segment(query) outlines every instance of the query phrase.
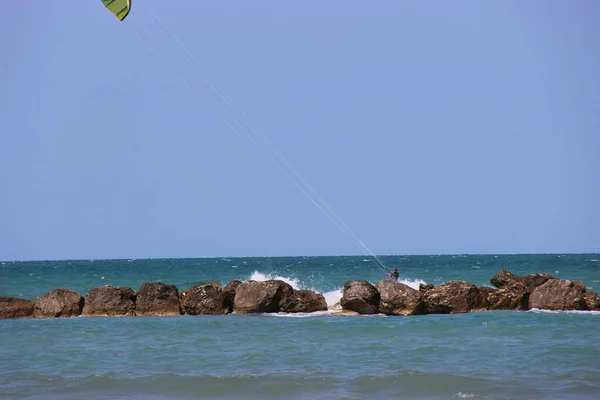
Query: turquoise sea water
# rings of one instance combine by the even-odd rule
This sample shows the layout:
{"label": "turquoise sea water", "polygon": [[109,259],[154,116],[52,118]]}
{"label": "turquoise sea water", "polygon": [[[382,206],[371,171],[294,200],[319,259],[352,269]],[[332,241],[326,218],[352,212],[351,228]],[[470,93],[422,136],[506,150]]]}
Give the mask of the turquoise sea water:
{"label": "turquoise sea water", "polygon": [[[404,317],[317,315],[250,315],[43,319],[0,320],[0,398],[13,399],[348,399],[600,399],[600,313],[581,312],[497,311],[454,315],[433,315]],[[369,257],[291,257],[287,258],[228,258],[17,262],[0,262],[0,295],[34,298],[60,286],[84,293],[100,285],[127,286],[137,290],[143,282],[159,281],[176,284],[180,290],[208,281],[284,278],[298,288],[310,288],[325,294],[330,304],[338,300],[345,280],[365,279],[374,283],[386,276]],[[417,287],[420,282],[438,284],[459,278],[483,286],[502,268],[520,274],[543,272],[565,279],[582,280],[590,290],[600,291],[600,254],[571,255],[481,255],[381,257],[386,266],[399,267],[402,281]]]}

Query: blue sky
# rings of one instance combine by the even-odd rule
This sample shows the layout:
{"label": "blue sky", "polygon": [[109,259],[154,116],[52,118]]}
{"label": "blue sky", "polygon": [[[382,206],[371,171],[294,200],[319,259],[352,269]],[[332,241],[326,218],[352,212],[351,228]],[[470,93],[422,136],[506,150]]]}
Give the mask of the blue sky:
{"label": "blue sky", "polygon": [[[133,11],[122,23],[97,2],[10,2],[0,17],[0,185],[0,260],[366,254],[362,249],[227,125],[233,121],[212,111],[223,105],[193,66],[202,68],[228,95],[373,253],[386,254],[600,252],[600,25],[600,5],[594,1],[557,1],[369,2],[353,1],[301,2],[255,1],[201,2],[133,1]],[[192,66],[169,31],[198,61]]]}

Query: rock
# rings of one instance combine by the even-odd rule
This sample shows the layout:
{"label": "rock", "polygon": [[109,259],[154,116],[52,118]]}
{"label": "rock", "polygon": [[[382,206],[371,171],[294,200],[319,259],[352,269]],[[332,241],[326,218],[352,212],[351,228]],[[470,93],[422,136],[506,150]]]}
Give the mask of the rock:
{"label": "rock", "polygon": [[266,281],[247,281],[243,282],[237,287],[234,302],[233,313],[261,313],[280,312],[280,302],[293,293],[294,289],[290,285],[283,281],[279,280],[270,280]]}
{"label": "rock", "polygon": [[488,296],[491,293],[493,293],[497,291],[497,289],[487,286],[479,286],[478,289],[480,293],[482,301],[482,302],[479,308],[482,309],[489,309]]}
{"label": "rock", "polygon": [[463,313],[480,309],[483,302],[478,288],[472,284],[464,281],[451,281],[442,285],[434,287],[423,294],[423,299],[426,305],[428,313],[434,314]]}
{"label": "rock", "polygon": [[343,295],[340,301],[343,310],[348,310],[357,312],[360,314],[374,314],[378,312],[378,310],[380,299],[380,294],[376,287],[370,283],[364,280],[350,280],[345,283],[344,288]]}
{"label": "rock", "polygon": [[426,313],[426,308],[422,298],[422,294],[418,291],[404,284],[393,281],[388,279],[377,282],[376,287],[380,295],[380,300],[378,310],[387,315],[418,315]]}
{"label": "rock", "polygon": [[128,287],[115,287],[108,285],[96,288],[89,291],[85,298],[85,302],[82,315],[87,316],[135,316],[135,304],[136,296],[134,291]]}
{"label": "rock", "polygon": [[432,284],[420,284],[419,287],[419,291],[421,292],[425,292],[429,290],[434,288],[434,285]]}
{"label": "rock", "polygon": [[490,310],[528,310],[528,304],[529,294],[524,284],[518,281],[510,281],[501,288],[487,293],[486,298],[487,308]]}
{"label": "rock", "polygon": [[600,311],[600,296],[595,292],[589,291],[591,292],[586,292],[584,293],[584,297],[586,305],[586,309],[592,311]]}
{"label": "rock", "polygon": [[519,280],[519,276],[507,270],[500,270],[490,281],[490,283],[497,288],[501,288],[505,286],[508,282],[514,281],[518,281]]}
{"label": "rock", "polygon": [[535,288],[529,298],[529,308],[552,310],[583,310],[587,309],[584,294],[584,288],[570,280],[556,279],[551,279],[542,285]]}
{"label": "rock", "polygon": [[181,306],[185,314],[191,315],[208,314],[215,315],[228,313],[225,304],[222,286],[219,282],[210,282],[204,284],[192,287],[182,292],[180,298]]}
{"label": "rock", "polygon": [[160,316],[172,316],[181,315],[178,288],[174,285],[168,285],[161,282],[143,283],[138,292],[136,297],[135,314],[139,316],[145,316],[149,315]]}
{"label": "rock", "polygon": [[0,319],[17,318],[32,318],[33,316],[34,302],[30,300],[19,298],[3,296],[0,296]]}
{"label": "rock", "polygon": [[37,298],[34,303],[34,317],[39,318],[70,317],[81,316],[84,305],[84,298],[78,293],[72,290],[61,288],[59,289],[55,289],[44,295]]}
{"label": "rock", "polygon": [[528,293],[532,293],[535,288],[544,284],[551,279],[558,279],[548,274],[539,274],[532,274],[525,276],[520,276],[520,280],[525,286]]}
{"label": "rock", "polygon": [[230,314],[233,312],[234,300],[237,288],[242,282],[238,280],[232,280],[227,284],[223,290],[225,306]]}
{"label": "rock", "polygon": [[299,313],[307,313],[319,311],[324,311],[328,310],[326,301],[323,295],[310,290],[294,290],[293,293],[282,299],[280,303],[280,312]]}
{"label": "rock", "polygon": [[525,287],[527,292],[530,293],[537,287],[545,283],[550,279],[557,279],[549,274],[532,274],[525,276],[519,276],[509,271],[505,270],[501,270],[492,278],[490,282],[496,287],[501,289],[510,282],[518,282],[522,283]]}

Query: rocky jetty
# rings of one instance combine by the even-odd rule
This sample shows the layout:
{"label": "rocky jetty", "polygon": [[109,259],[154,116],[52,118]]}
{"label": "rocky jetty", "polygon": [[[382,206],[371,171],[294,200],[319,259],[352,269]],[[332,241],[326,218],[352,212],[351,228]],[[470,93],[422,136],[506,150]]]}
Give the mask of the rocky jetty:
{"label": "rocky jetty", "polygon": [[[180,293],[176,286],[157,282],[143,283],[137,293],[129,287],[114,287],[107,285],[92,289],[84,296],[67,288],[55,289],[33,301],[15,297],[0,297],[0,319],[19,318],[46,318],[84,316],[145,316],[210,315],[257,313],[308,313],[327,310],[328,306],[323,295],[310,290],[297,290],[282,280],[254,281],[233,280],[224,287],[218,282],[210,282],[191,287]],[[600,311],[600,296],[595,292],[587,291],[583,282],[560,279],[547,274],[535,274],[520,276],[506,270],[501,270],[490,280],[491,286],[477,286],[465,281],[451,281],[440,285],[422,284],[418,290],[392,280],[382,280],[374,284],[363,280],[350,280],[345,283],[342,297],[339,303],[328,309],[332,312],[348,315],[373,314],[400,316],[431,314],[454,314],[498,310],[524,311],[534,309],[565,311],[571,310],[590,311]]]}

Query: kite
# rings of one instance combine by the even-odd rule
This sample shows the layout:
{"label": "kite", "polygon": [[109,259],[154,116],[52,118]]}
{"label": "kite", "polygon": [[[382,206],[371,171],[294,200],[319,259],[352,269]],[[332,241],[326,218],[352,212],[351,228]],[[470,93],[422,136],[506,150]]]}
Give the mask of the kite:
{"label": "kite", "polygon": [[129,14],[131,7],[131,0],[102,0],[103,5],[117,17],[121,21]]}

